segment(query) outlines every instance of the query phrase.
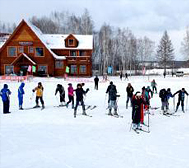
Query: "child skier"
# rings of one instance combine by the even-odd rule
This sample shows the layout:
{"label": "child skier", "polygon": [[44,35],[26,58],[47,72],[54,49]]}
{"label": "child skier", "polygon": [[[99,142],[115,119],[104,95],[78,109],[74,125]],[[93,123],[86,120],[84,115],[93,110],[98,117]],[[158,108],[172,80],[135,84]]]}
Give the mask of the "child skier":
{"label": "child skier", "polygon": [[9,112],[10,102],[10,96],[11,92],[8,88],[8,85],[6,84],[4,84],[4,88],[1,90],[0,95],[2,97],[3,105],[3,113],[6,114],[11,113]]}
{"label": "child skier", "polygon": [[64,88],[61,84],[57,84],[57,87],[55,91],[55,97],[58,91],[60,95],[60,103],[62,103],[58,106],[63,106],[63,101],[65,104],[65,92]]}
{"label": "child skier", "polygon": [[44,89],[41,82],[39,82],[37,87],[32,90],[34,93],[36,90],[36,106],[33,107],[35,108],[40,107],[38,103],[39,98],[42,105],[42,109],[46,108],[45,107],[44,104],[43,95],[43,91]]}
{"label": "child skier", "polygon": [[126,88],[127,95],[126,106],[126,110],[128,107],[129,99],[131,103],[133,95],[134,90],[131,84],[132,83],[128,83],[128,86]]}
{"label": "child skier", "polygon": [[171,89],[169,87],[167,90],[167,105],[166,109],[169,110],[169,98],[174,96],[172,94],[171,92]]}
{"label": "child skier", "polygon": [[151,85],[153,93],[155,93],[156,92],[157,94],[157,86],[156,88],[157,84],[155,81],[155,79],[153,79],[153,82],[152,80]]}
{"label": "child skier", "polygon": [[18,89],[18,94],[19,106],[19,110],[23,110],[22,103],[23,105],[23,96],[25,93],[23,87],[24,89],[25,84],[26,83],[22,82]]}
{"label": "child skier", "polygon": [[150,104],[150,100],[153,96],[153,92],[151,91],[150,86],[147,86],[147,88],[145,88],[144,99],[146,103],[145,108],[145,110],[149,110]]}
{"label": "child skier", "polygon": [[181,101],[182,111],[185,112],[184,109],[184,105],[185,93],[188,97],[188,94],[185,89],[186,88],[182,88],[182,89],[177,91],[177,92],[173,94],[173,98],[177,93],[178,95],[178,100],[176,108],[176,112],[175,110],[176,113],[180,104]]}
{"label": "child skier", "polygon": [[94,79],[95,87],[94,87],[97,91],[98,89],[98,87],[99,79],[97,75],[96,76]]}
{"label": "child skier", "polygon": [[142,105],[145,104],[145,103],[142,97],[141,92],[138,91],[138,93],[137,91],[133,97],[132,102],[132,120],[133,128],[134,130],[139,129],[140,129],[141,117],[141,111],[143,107]]}
{"label": "child skier", "polygon": [[68,105],[71,101],[72,103],[72,110],[74,107],[74,92],[73,94],[74,91],[71,83],[67,84],[69,85],[68,90],[68,96],[69,100],[66,105],[67,108],[68,106]]}
{"label": "child skier", "polygon": [[107,89],[106,93],[109,93],[109,100],[108,98],[109,101],[108,102],[109,106],[108,104],[109,110],[109,111],[108,115],[112,115],[111,111],[113,107],[114,109],[114,115],[118,115],[117,110],[117,101],[116,103],[117,97],[117,91],[116,87],[111,80],[110,84]]}
{"label": "child skier", "polygon": [[90,89],[86,89],[86,91],[83,90],[82,85],[83,84],[77,84],[77,89],[73,91],[77,92],[76,93],[76,105],[74,109],[74,117],[76,117],[77,109],[78,106],[81,101],[81,103],[83,111],[82,115],[87,115],[85,109],[85,105],[83,99],[83,95],[85,95],[89,90]]}
{"label": "child skier", "polygon": [[159,93],[159,97],[161,98],[161,102],[162,104],[161,109],[163,112],[163,114],[166,114],[168,105],[168,95],[166,89],[161,89]]}

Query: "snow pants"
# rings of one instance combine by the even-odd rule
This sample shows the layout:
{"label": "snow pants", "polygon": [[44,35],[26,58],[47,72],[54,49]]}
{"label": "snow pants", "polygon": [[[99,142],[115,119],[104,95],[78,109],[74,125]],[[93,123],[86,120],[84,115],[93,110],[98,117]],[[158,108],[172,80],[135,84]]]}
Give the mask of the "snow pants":
{"label": "snow pants", "polygon": [[19,107],[22,106],[23,102],[23,96],[18,96],[19,103]]}
{"label": "snow pants", "polygon": [[70,95],[68,95],[69,101],[68,100],[67,105],[71,102],[72,102],[72,109],[74,106],[74,97]]}
{"label": "snow pants", "polygon": [[3,112],[4,114],[9,113],[9,111],[10,101],[8,99],[7,101],[3,101]]}
{"label": "snow pants", "polygon": [[85,114],[85,105],[83,100],[76,100],[76,105],[74,109],[74,116],[75,116],[77,112],[77,108],[80,102],[81,102],[81,105],[83,110],[83,114]]}
{"label": "snow pants", "polygon": [[126,106],[127,109],[128,107],[129,99],[131,104],[132,100],[132,95],[131,97],[127,95]]}
{"label": "snow pants", "polygon": [[41,103],[43,106],[44,104],[44,102],[43,97],[36,96],[36,105],[38,105],[38,104],[39,98]]}

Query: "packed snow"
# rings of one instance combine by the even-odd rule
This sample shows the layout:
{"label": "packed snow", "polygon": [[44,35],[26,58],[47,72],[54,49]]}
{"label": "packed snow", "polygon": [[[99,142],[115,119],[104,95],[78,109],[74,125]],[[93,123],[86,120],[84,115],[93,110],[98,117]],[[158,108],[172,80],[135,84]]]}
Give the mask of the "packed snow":
{"label": "packed snow", "polygon": [[[130,130],[131,122],[131,106],[126,110],[126,85],[130,82],[136,91],[140,91],[143,86],[150,86],[150,82],[154,79],[156,79],[158,91],[163,88],[171,88],[172,94],[184,87],[189,94],[189,77],[185,76],[180,78],[168,76],[164,78],[161,76],[133,76],[128,79],[120,81],[119,77],[108,77],[109,81],[99,83],[99,90],[94,90],[93,78],[87,79],[79,78],[79,81],[87,81],[83,89],[90,89],[85,98],[85,105],[98,105],[95,109],[85,111],[93,117],[81,116],[82,110],[81,106],[79,106],[76,119],[73,115],[73,110],[70,105],[68,108],[64,107],[56,107],[59,103],[59,97],[54,95],[57,84],[62,84],[66,91],[66,101],[68,100],[67,93],[67,89],[69,81],[64,81],[63,79],[51,78],[34,78],[33,81],[26,81],[23,109],[35,106],[35,96],[32,92],[32,89],[37,86],[37,82],[42,82],[44,89],[44,93],[45,109],[18,110],[18,106],[17,89],[21,83],[14,81],[6,81],[12,93],[10,100],[10,108],[11,114],[3,114],[2,109],[2,100],[0,104],[0,168],[127,168],[185,168],[189,167],[189,161],[188,157],[189,147],[188,143],[189,135],[189,122],[188,98],[186,95],[185,104],[185,113],[182,112],[180,106],[176,116],[169,117],[162,115],[160,108],[156,110],[150,110],[149,120],[150,128],[150,133],[142,132],[138,135],[132,130]],[[105,93],[110,81],[114,82],[121,97],[118,100],[118,112],[124,118],[117,118],[107,115],[107,97]],[[161,103],[158,93],[151,100],[151,107],[160,107]],[[170,99],[170,113],[174,110],[174,99]],[[145,115],[145,122],[147,125],[148,119],[148,115]],[[77,80],[73,82],[73,87],[76,88]],[[4,85],[5,81],[1,81],[0,88]],[[148,127],[143,126],[143,129],[148,130]],[[175,96],[175,104],[177,101],[177,96]]]}

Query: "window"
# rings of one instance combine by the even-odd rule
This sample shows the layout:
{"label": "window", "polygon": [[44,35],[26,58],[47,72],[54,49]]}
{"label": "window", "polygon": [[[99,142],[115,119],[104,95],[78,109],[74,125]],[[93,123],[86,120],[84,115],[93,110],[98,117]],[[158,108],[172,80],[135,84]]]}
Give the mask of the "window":
{"label": "window", "polygon": [[6,65],[5,68],[5,74],[13,74],[14,72],[14,66],[8,65]]}
{"label": "window", "polygon": [[71,74],[77,74],[77,66],[75,65],[71,65]]}
{"label": "window", "polygon": [[41,72],[46,74],[47,72],[47,66],[45,65],[39,65],[38,68],[38,72]]}
{"label": "window", "polygon": [[81,50],[79,52],[79,56],[85,56],[85,51]]}
{"label": "window", "polygon": [[86,65],[80,65],[80,73],[85,74],[86,74]]}
{"label": "window", "polygon": [[18,47],[18,53],[24,53],[24,48],[25,47],[22,46]]}
{"label": "window", "polygon": [[36,54],[34,55],[39,56],[44,56],[44,53],[43,48],[38,47],[37,46],[35,50]]}
{"label": "window", "polygon": [[34,48],[31,46],[29,46],[28,51],[28,53],[34,53]]}
{"label": "window", "polygon": [[71,46],[75,45],[74,44],[74,40],[73,39],[69,39],[68,41],[68,45]]}
{"label": "window", "polygon": [[63,62],[61,61],[56,61],[55,64],[55,68],[60,69],[64,68],[63,67]]}
{"label": "window", "polygon": [[16,49],[17,51],[16,47],[8,47],[8,56],[17,56]]}
{"label": "window", "polygon": [[76,51],[75,50],[71,50],[70,52],[70,56],[76,56]]}

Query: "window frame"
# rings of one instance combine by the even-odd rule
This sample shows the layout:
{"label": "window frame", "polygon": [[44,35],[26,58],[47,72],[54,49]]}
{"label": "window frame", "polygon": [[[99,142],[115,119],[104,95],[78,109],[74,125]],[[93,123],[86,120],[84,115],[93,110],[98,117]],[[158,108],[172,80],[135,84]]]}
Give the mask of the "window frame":
{"label": "window frame", "polygon": [[[82,74],[87,74],[87,65],[80,65],[79,68],[79,73]],[[82,66],[85,66],[85,72],[82,72],[81,69]]]}
{"label": "window frame", "polygon": [[38,64],[37,67],[37,73],[39,71],[39,67],[42,66],[46,66],[47,67],[46,70],[45,74],[48,74],[48,65],[46,64]]}
{"label": "window frame", "polygon": [[[35,51],[34,46],[28,46],[28,53],[34,53]],[[30,48],[33,48],[33,52],[30,52]]]}
{"label": "window frame", "polygon": [[[77,56],[77,51],[76,50],[70,50],[70,55],[70,56],[75,57]],[[74,51],[75,53],[75,55],[71,55],[71,53]]]}
{"label": "window frame", "polygon": [[[77,67],[77,65],[73,64],[74,65],[70,65],[70,74],[78,74]],[[76,72],[72,72],[72,66],[76,66],[75,67],[74,69],[76,70]]]}
{"label": "window frame", "polygon": [[[68,46],[74,46],[74,39],[70,38],[69,40],[68,38]],[[71,45],[70,42],[72,39],[73,43]]]}
{"label": "window frame", "polygon": [[6,72],[6,67],[9,66],[13,67],[13,75],[14,73],[14,65],[6,64],[4,64],[4,74],[6,75],[10,75],[12,73],[8,74]]}
{"label": "window frame", "polygon": [[[56,60],[55,63],[55,69],[63,69],[64,68],[64,64],[63,61],[59,60]],[[62,67],[58,66],[57,68],[57,63],[56,65],[57,62],[62,63]],[[59,63],[59,65],[60,65],[60,64]]]}
{"label": "window frame", "polygon": [[[18,51],[17,46],[7,46],[7,57],[17,57],[18,56],[17,51],[17,49]],[[14,47],[16,49],[15,52],[16,55],[12,56],[9,55],[9,48],[13,48]]]}
{"label": "window frame", "polygon": [[[18,53],[24,53],[24,46],[18,46]],[[22,52],[20,52],[20,48],[22,48]]]}
{"label": "window frame", "polygon": [[[34,51],[35,49],[35,57],[45,57],[45,52],[44,47],[35,47]],[[36,51],[37,48],[42,48],[43,50],[43,55],[41,56],[36,55],[37,52]]]}

